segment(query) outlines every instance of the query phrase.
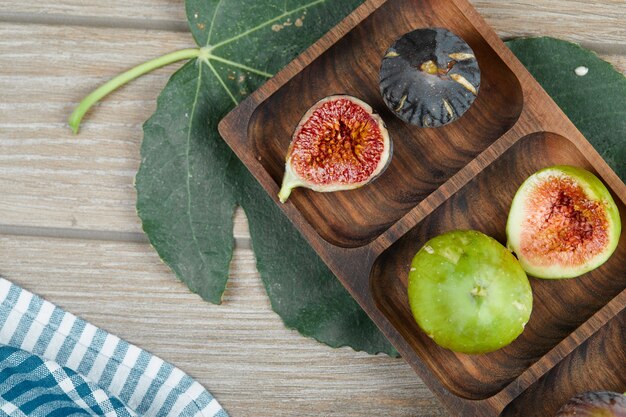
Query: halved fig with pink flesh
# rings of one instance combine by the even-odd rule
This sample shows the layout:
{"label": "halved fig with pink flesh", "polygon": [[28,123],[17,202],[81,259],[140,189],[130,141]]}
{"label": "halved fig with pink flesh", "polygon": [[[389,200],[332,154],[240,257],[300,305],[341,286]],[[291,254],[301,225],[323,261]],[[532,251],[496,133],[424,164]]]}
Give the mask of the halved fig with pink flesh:
{"label": "halved fig with pink flesh", "polygon": [[509,215],[506,229],[509,249],[515,252],[524,270],[534,277],[552,279],[577,277],[598,267],[608,260],[617,247],[621,231],[621,223],[618,209],[610,193],[601,181],[593,174],[583,169],[569,166],[554,166],[538,171],[525,180],[515,195]]}
{"label": "halved fig with pink flesh", "polygon": [[381,174],[388,164],[392,149],[388,133],[383,121],[368,104],[354,97],[346,95],[334,95],[322,99],[307,111],[295,129],[286,159],[285,173],[279,195],[279,200],[284,203],[294,188],[303,187],[320,192],[326,192],[355,189],[368,183]]}

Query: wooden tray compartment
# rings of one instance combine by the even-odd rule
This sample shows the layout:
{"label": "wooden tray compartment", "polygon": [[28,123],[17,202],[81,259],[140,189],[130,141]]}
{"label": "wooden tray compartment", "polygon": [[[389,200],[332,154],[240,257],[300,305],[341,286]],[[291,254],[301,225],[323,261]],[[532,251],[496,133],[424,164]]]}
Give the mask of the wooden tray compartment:
{"label": "wooden tray compartment", "polygon": [[[326,95],[342,93],[356,96],[370,103],[386,120],[395,149],[391,165],[378,180],[356,191],[323,194],[297,188],[287,203],[278,205],[352,295],[434,393],[454,416],[498,417],[509,404],[507,417],[520,405],[515,399],[521,395],[541,415],[551,415],[554,402],[542,396],[544,385],[565,383],[567,375],[582,382],[576,386],[593,388],[601,370],[613,367],[626,374],[626,362],[614,364],[615,352],[593,353],[592,367],[574,366],[563,360],[571,354],[583,361],[589,356],[579,354],[585,346],[606,350],[624,345],[622,340],[585,345],[585,341],[608,325],[626,306],[626,232],[614,257],[598,271],[574,280],[545,282],[533,279],[535,305],[531,321],[520,339],[500,352],[475,356],[455,354],[437,347],[418,330],[409,312],[404,290],[408,265],[421,243],[438,232],[461,227],[474,227],[504,241],[504,224],[514,192],[524,179],[536,170],[555,163],[568,163],[594,170],[614,193],[625,220],[626,187],[485,22],[467,0],[369,0],[242,103],[220,122],[219,132],[275,202],[284,169],[284,159],[293,129],[309,106]],[[426,25],[447,27],[466,39],[476,53],[482,70],[481,90],[472,108],[459,121],[439,129],[416,129],[403,124],[386,111],[378,91],[378,67],[385,49],[401,34]],[[621,337],[614,330],[606,335]]]}
{"label": "wooden tray compartment", "polygon": [[[601,267],[577,279],[561,280],[530,279],[534,298],[533,314],[522,335],[510,345],[493,353],[478,355],[460,354],[441,348],[423,333],[412,318],[407,296],[407,278],[412,257],[429,239],[447,231],[458,229],[476,229],[506,244],[505,228],[508,212],[515,193],[523,181],[535,171],[548,166],[560,164],[574,165],[594,171],[593,166],[571,141],[559,135],[543,132],[526,136],[517,142],[471,181],[385,251],[376,261],[370,277],[373,296],[377,305],[390,322],[395,326],[447,389],[462,397],[472,399],[485,399],[498,393],[616,296],[626,287],[626,233],[622,235],[616,253]],[[621,201],[617,200],[622,218],[626,218],[626,209]]]}
{"label": "wooden tray compartment", "polygon": [[[518,118],[523,104],[522,90],[517,78],[456,6],[447,2],[423,2],[420,14],[413,10],[414,1],[389,1],[366,19],[258,106],[251,117],[247,132],[254,155],[278,186],[284,173],[285,157],[294,130],[304,113],[317,101],[329,95],[345,93],[358,97],[371,105],[386,122],[394,149],[391,162],[385,173],[366,187],[342,193],[317,193],[304,189],[297,189],[289,196],[292,202],[323,239],[339,246],[352,247],[364,245],[372,241],[511,128]],[[465,39],[474,50],[481,68],[480,94],[468,112],[456,122],[437,129],[419,129],[402,122],[389,111],[382,100],[378,85],[380,59],[393,41],[411,28],[445,26]],[[391,14],[402,19],[391,24],[386,20]]]}
{"label": "wooden tray compartment", "polygon": [[[539,417],[554,416],[560,407],[572,397],[582,392],[589,391],[605,391],[622,392],[626,383],[626,355],[624,329],[626,325],[626,309],[624,309],[573,352],[568,355],[559,365],[551,370],[505,408],[502,417]],[[572,370],[581,375],[594,375],[594,378],[572,378]],[[538,397],[543,399],[543,408],[537,409],[533,404]]]}

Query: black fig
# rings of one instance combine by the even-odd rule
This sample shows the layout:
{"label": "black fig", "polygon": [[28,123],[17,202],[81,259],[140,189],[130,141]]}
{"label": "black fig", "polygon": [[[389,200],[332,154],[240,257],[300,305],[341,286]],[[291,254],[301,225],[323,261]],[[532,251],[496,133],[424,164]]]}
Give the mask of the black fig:
{"label": "black fig", "polygon": [[576,396],[569,400],[557,413],[555,417],[626,417],[626,396],[618,393],[606,391],[600,391],[596,392],[587,392]]}
{"label": "black fig", "polygon": [[438,127],[454,121],[463,115],[474,101],[479,91],[480,83],[480,70],[474,52],[465,41],[450,31],[440,28],[425,28],[410,32],[397,39],[384,55],[380,71],[380,90],[384,101],[391,111],[403,121],[422,127]]}

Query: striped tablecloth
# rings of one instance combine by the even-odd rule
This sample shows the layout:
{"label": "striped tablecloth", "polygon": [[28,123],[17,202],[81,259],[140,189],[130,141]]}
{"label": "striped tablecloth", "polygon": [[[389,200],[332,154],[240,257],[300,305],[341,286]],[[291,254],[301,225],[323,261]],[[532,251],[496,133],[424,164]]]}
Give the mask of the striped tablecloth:
{"label": "striped tablecloth", "polygon": [[7,415],[13,417],[33,416],[64,417],[84,415],[93,416],[176,416],[229,417],[209,392],[179,369],[157,357],[63,310],[0,277],[0,416]]}

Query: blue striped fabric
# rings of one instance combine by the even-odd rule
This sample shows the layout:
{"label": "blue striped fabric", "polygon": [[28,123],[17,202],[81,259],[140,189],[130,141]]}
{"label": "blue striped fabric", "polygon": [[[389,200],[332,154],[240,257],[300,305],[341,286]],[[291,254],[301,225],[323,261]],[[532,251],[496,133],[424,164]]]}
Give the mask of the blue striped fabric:
{"label": "blue striped fabric", "polygon": [[217,401],[197,382],[177,368],[155,356],[88,323],[0,277],[0,416],[22,417],[27,416],[134,416],[229,417]]}
{"label": "blue striped fabric", "polygon": [[14,347],[3,345],[0,349],[0,415],[18,416],[33,415],[50,417],[55,416],[65,417],[74,416],[114,416],[133,417],[137,415],[123,404],[120,400],[101,389],[94,384],[70,369],[61,367],[55,362],[43,360],[37,356]]}

